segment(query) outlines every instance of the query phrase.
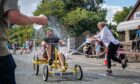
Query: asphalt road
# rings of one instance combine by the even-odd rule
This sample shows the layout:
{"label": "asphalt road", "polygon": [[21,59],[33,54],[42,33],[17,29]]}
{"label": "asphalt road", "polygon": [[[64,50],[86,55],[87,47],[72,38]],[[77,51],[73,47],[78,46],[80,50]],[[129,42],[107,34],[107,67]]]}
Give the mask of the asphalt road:
{"label": "asphalt road", "polygon": [[[17,55],[13,55],[13,56],[15,60],[17,65],[16,72],[16,80],[17,84],[140,84],[140,72],[138,71],[139,72],[128,70],[122,70],[122,69],[117,67],[113,67],[113,76],[105,76],[103,75],[105,71],[105,66],[87,61],[87,59],[89,60],[89,58],[87,58],[83,59],[82,60],[80,56],[71,56],[69,60],[68,58],[67,61],[69,65],[69,67],[73,67],[76,64],[81,65],[81,66],[83,70],[84,76],[82,80],[81,81],[75,80],[75,77],[66,77],[68,78],[60,77],[49,77],[48,81],[43,81],[42,76],[42,68],[41,68],[38,76],[34,75],[32,67],[32,61],[33,55],[31,54],[25,54],[21,55],[19,54],[15,54]],[[95,58],[91,58],[90,60],[94,59]]]}

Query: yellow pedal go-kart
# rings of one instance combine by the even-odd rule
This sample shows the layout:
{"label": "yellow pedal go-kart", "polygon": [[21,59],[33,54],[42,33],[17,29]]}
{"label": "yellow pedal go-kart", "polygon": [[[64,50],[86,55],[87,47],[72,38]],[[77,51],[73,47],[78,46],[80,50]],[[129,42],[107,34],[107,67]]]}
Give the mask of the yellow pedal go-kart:
{"label": "yellow pedal go-kart", "polygon": [[[79,65],[75,65],[74,68],[68,68],[68,65],[65,58],[64,54],[61,53],[63,61],[64,61],[64,66],[65,67],[61,68],[62,67],[60,63],[59,56],[61,54],[57,54],[59,53],[57,48],[57,44],[53,43],[49,43],[50,46],[51,44],[52,55],[54,55],[54,59],[52,64],[50,66],[48,61],[47,59],[43,60],[45,59],[40,59],[38,55],[35,55],[32,61],[33,65],[33,68],[35,75],[38,75],[39,71],[39,65],[44,64],[43,69],[43,80],[46,81],[47,81],[49,76],[53,76],[57,77],[61,76],[64,77],[75,76],[77,80],[82,80],[83,76],[83,72],[81,66]],[[46,49],[45,49],[46,51],[48,50]]]}

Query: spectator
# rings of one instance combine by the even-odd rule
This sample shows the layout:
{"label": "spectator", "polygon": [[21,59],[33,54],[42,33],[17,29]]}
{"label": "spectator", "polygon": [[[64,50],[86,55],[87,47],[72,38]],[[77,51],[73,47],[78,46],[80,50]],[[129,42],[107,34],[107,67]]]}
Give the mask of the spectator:
{"label": "spectator", "polygon": [[137,53],[140,49],[140,45],[139,47],[140,43],[140,26],[139,24],[138,29],[135,33],[136,33],[136,37],[135,38],[132,42],[132,50],[130,51],[135,51],[135,49]]}
{"label": "spectator", "polygon": [[15,77],[15,71],[16,65],[14,60],[12,56],[8,50],[7,46],[6,48],[6,43],[7,39],[6,32],[8,29],[10,22],[13,24],[26,25],[30,25],[35,23],[38,24],[43,25],[47,25],[48,21],[46,17],[44,16],[34,16],[30,17],[25,15],[20,12],[18,8],[19,8],[18,1],[19,0],[0,0],[0,61],[1,59],[0,66],[0,84],[16,84]]}
{"label": "spectator", "polygon": [[99,41],[96,41],[95,45],[96,57],[97,58],[99,58],[98,54],[99,55],[101,51],[101,46]]}
{"label": "spectator", "polygon": [[18,47],[16,42],[15,44],[14,42],[13,47],[13,54],[16,54],[17,47]]}
{"label": "spectator", "polygon": [[33,40],[29,40],[29,52],[31,53],[32,52],[33,44]]}
{"label": "spectator", "polygon": [[26,45],[28,55],[30,50],[29,49],[29,42],[31,41],[27,40],[26,41],[25,43]]}
{"label": "spectator", "polygon": [[27,47],[26,43],[23,43],[22,48],[20,52],[21,55],[23,52],[27,53]]}
{"label": "spectator", "polygon": [[89,43],[90,45],[91,41],[90,43],[90,39],[92,36],[91,35],[87,35],[85,42],[85,43]]}

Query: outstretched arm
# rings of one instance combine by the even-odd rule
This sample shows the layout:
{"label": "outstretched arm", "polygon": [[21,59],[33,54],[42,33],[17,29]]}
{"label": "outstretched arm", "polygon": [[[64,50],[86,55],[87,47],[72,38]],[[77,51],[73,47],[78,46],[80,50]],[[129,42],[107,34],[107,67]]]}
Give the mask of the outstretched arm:
{"label": "outstretched arm", "polygon": [[37,23],[35,24],[43,25],[47,25],[48,24],[48,20],[47,17],[43,16],[34,16],[30,17],[25,15],[19,12],[21,11],[14,9],[13,10],[9,10],[7,13],[9,18],[11,22],[12,23],[22,25],[27,25]]}

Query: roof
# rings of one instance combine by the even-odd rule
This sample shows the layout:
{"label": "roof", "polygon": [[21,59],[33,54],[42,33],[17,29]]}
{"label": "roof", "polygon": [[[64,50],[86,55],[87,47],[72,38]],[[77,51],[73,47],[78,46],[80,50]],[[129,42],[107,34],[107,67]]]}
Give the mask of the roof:
{"label": "roof", "polygon": [[140,4],[140,0],[137,0],[137,1],[135,5],[128,15],[125,19],[125,21],[131,20],[130,19],[135,12],[138,7]]}
{"label": "roof", "polygon": [[137,29],[137,28],[140,24],[140,19],[135,19],[137,20],[132,20],[121,22],[119,23],[117,27],[117,31],[123,31],[130,30]]}
{"label": "roof", "polygon": [[140,5],[140,0],[137,0],[136,4],[135,5],[128,15],[125,19],[125,21],[124,22],[120,22],[117,27],[117,31],[123,31],[136,29],[138,28],[136,27],[140,25],[140,19],[131,20],[131,18],[134,14]]}

